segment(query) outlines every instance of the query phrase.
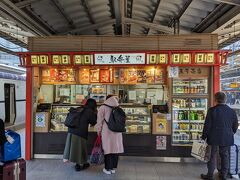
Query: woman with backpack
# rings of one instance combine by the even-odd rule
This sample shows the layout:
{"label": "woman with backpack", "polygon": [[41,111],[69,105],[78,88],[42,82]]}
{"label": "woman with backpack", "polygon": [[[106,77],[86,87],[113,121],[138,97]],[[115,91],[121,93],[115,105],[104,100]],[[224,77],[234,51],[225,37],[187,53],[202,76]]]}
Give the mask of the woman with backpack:
{"label": "woman with backpack", "polygon": [[96,124],[97,118],[97,104],[95,100],[93,99],[88,99],[85,104],[82,108],[71,108],[69,113],[76,113],[78,110],[79,114],[78,122],[76,127],[68,128],[68,133],[65,146],[63,158],[64,158],[64,161],[69,161],[75,163],[76,163],[75,168],[76,171],[79,171],[88,168],[90,165],[87,160],[88,160],[87,141],[88,135],[88,131],[89,123],[92,127]]}
{"label": "woman with backpack", "polygon": [[118,97],[113,95],[108,95],[103,105],[99,108],[98,112],[96,130],[97,128],[98,135],[102,135],[102,145],[104,153],[104,159],[105,167],[102,171],[106,174],[114,174],[116,171],[118,163],[118,158],[119,154],[124,152],[122,136],[122,133],[116,132],[111,131],[108,127],[107,123],[109,120],[110,116],[112,112],[112,108],[110,107],[115,107],[119,106],[118,99]]}

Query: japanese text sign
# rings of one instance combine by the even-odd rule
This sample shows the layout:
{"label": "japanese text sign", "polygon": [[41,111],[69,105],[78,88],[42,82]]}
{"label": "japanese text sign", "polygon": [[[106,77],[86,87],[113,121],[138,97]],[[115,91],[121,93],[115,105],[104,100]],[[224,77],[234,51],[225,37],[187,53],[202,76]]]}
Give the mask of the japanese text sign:
{"label": "japanese text sign", "polygon": [[114,65],[131,64],[145,64],[145,53],[122,53],[104,54],[100,54],[96,53],[95,56],[95,64],[98,65],[103,65],[110,64]]}

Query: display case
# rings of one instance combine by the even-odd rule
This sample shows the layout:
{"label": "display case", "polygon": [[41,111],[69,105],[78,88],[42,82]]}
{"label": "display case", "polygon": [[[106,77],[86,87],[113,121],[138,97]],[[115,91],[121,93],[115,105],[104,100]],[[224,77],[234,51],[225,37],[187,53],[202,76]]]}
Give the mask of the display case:
{"label": "display case", "polygon": [[127,116],[126,125],[126,133],[129,134],[138,134],[147,133],[151,133],[151,118],[150,109],[146,106],[135,105],[133,106],[122,106],[122,107],[125,112]]}
{"label": "display case", "polygon": [[174,79],[173,82],[172,110],[172,145],[192,145],[193,140],[197,140],[201,138],[205,119],[207,113],[208,105],[208,83],[207,79],[185,80],[178,79]]}
{"label": "display case", "polygon": [[189,80],[175,79],[173,81],[173,95],[184,94],[207,94],[208,92],[208,83],[207,79],[193,79]]}
{"label": "display case", "polygon": [[57,105],[53,104],[52,107],[51,120],[51,124],[50,131],[57,132],[63,131],[67,131],[67,127],[64,124],[66,118],[69,111],[67,111],[71,108],[69,107],[80,107],[76,105],[75,106],[73,105]]}

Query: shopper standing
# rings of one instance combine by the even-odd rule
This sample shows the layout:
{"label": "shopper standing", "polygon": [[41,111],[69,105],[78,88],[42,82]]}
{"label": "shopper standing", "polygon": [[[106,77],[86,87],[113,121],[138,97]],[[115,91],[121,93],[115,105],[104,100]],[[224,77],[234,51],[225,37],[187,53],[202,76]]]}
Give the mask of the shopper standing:
{"label": "shopper standing", "polygon": [[221,168],[219,176],[222,180],[225,180],[227,176],[229,168],[229,153],[230,148],[234,143],[234,135],[238,128],[238,120],[235,111],[225,104],[226,102],[226,97],[225,93],[221,92],[217,92],[215,95],[215,101],[217,105],[209,109],[206,118],[203,131],[202,139],[207,140],[208,145],[211,145],[211,155],[210,160],[207,164],[208,171],[207,175],[201,174],[201,178],[204,179],[210,180],[214,179],[213,174],[216,167],[216,156],[219,150],[221,161]]}
{"label": "shopper standing", "polygon": [[[97,127],[98,135],[102,135],[102,145],[104,153],[104,159],[105,167],[102,171],[106,174],[114,174],[116,171],[118,163],[118,160],[119,154],[124,152],[122,136],[122,133],[116,132],[111,131],[108,127],[106,121],[108,122],[112,111],[112,107],[115,107],[119,106],[118,99],[118,97],[113,95],[108,95],[105,102],[104,103],[99,109],[98,111],[97,122],[96,129]],[[104,105],[104,104],[109,105],[107,106]],[[110,106],[112,106],[111,107],[107,107]]]}
{"label": "shopper standing", "polygon": [[68,128],[68,133],[65,147],[64,154],[63,156],[64,160],[68,160],[71,162],[76,163],[75,168],[76,172],[87,168],[91,165],[87,162],[88,158],[87,143],[88,134],[88,130],[89,124],[93,127],[96,123],[97,119],[97,105],[95,100],[93,99],[88,99],[85,104],[79,118],[79,124],[77,127],[73,128]]}

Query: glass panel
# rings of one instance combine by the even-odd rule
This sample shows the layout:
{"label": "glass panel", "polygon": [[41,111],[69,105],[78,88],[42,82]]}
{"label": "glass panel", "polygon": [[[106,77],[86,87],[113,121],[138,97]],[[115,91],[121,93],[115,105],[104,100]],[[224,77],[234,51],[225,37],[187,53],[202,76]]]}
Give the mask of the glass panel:
{"label": "glass panel", "polygon": [[201,138],[204,122],[206,116],[207,110],[207,105],[208,103],[206,98],[174,98],[172,102],[173,128],[173,133],[172,140],[173,144],[177,145],[186,144],[191,144],[192,140],[196,140]]}
{"label": "glass panel", "polygon": [[204,94],[208,93],[207,89],[208,89],[207,83],[207,79],[200,79],[198,80],[191,80],[190,83],[190,93],[197,94]]}
{"label": "glass panel", "polygon": [[207,83],[208,83],[207,79],[188,80],[184,80],[176,79],[174,80],[173,81],[173,94],[204,94],[208,93],[208,88]]}
{"label": "glass panel", "polygon": [[132,107],[128,106],[130,107],[123,107],[123,109],[125,112],[127,116],[126,127],[126,133],[151,133],[151,123],[150,112],[147,106],[145,107]]}
{"label": "glass panel", "polygon": [[173,94],[180,94],[189,93],[190,87],[190,85],[189,80],[178,80],[174,79],[173,82]]}

